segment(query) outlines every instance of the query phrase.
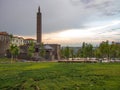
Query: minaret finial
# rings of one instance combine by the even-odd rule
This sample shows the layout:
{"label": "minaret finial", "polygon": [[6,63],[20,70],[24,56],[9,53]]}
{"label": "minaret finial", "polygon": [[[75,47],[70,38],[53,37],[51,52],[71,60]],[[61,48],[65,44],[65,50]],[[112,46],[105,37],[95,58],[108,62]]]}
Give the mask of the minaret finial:
{"label": "minaret finial", "polygon": [[40,5],[38,8],[38,12],[40,12]]}

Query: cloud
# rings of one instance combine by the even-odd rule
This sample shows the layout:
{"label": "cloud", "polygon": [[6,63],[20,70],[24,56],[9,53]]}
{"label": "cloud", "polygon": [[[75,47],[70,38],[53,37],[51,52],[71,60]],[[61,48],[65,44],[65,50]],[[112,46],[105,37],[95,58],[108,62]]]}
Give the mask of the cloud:
{"label": "cloud", "polygon": [[[86,27],[88,26],[85,26],[86,23],[95,21],[96,20],[100,20],[102,19],[100,18],[105,19],[104,16],[102,18],[100,15],[105,13],[104,8],[108,7],[106,6],[108,3],[109,7],[110,2],[112,3],[112,1],[108,1],[109,0],[103,1],[99,0],[98,2],[98,0],[94,0],[88,1],[90,3],[86,5],[83,4],[83,0],[81,3],[81,0],[70,0],[71,3],[78,3],[78,1],[80,5],[79,6],[75,5],[74,6],[66,1],[64,0],[64,1],[62,0],[58,2],[57,0],[55,1],[56,3],[54,4],[56,8],[58,8],[57,10],[51,6],[49,9],[51,8],[52,11],[47,10],[49,11],[48,14],[48,15],[47,19],[46,17],[44,18],[46,22],[44,23],[47,23],[43,25],[46,25],[47,27],[43,26],[45,27],[43,28],[46,32],[46,29],[48,33],[52,31],[57,31],[65,29],[75,29],[73,28],[77,29]],[[48,2],[50,3],[50,5],[53,5],[52,2]],[[90,6],[89,7],[91,6],[91,8],[86,8],[86,7]],[[52,14],[49,15],[49,12]],[[50,19],[49,17],[51,15]],[[60,3],[59,5],[57,4]],[[106,14],[107,16],[107,13]]]}
{"label": "cloud", "polygon": [[[86,34],[90,34],[97,38],[98,35],[99,40],[108,39],[106,38],[110,36],[107,33],[115,31],[116,33],[112,33],[110,34],[115,34],[111,36],[113,37],[112,38],[116,37],[117,34],[119,30],[119,29],[116,28],[120,28],[119,24],[111,26],[108,25],[113,24],[115,24],[111,21],[119,21],[120,19],[120,4],[119,6],[120,1],[118,0],[16,0],[0,0],[0,30],[2,31],[6,31],[10,33],[17,34],[15,35],[28,36],[35,37],[36,33],[36,15],[38,6],[40,5],[41,10],[42,14],[42,28],[44,36],[44,40],[50,41],[54,38],[53,42],[55,39],[56,41],[56,43],[62,41],[64,41],[61,43],[70,42],[70,41],[68,38],[67,41],[66,41],[60,37],[58,37],[60,33],[78,33],[76,34],[81,33],[81,34],[86,33],[84,36],[84,40],[82,36],[78,38],[82,41],[88,41],[88,40],[92,42],[95,39],[92,37],[93,38],[88,38],[88,36],[90,36]],[[109,36],[102,35],[105,34]],[[74,36],[70,35],[68,35],[72,37]],[[75,41],[74,39],[71,40]],[[59,41],[57,40],[58,38],[59,40]],[[93,30],[94,27],[94,32]],[[92,35],[95,34],[97,35]],[[80,35],[75,35],[78,36]],[[92,28],[92,32],[91,30]]]}
{"label": "cloud", "polygon": [[84,8],[88,9],[92,11],[92,10],[96,12],[96,11],[99,12],[100,15],[111,16],[118,15],[120,13],[119,4],[120,1],[118,0],[71,0],[69,1],[73,4],[71,5],[78,6],[82,6],[82,8]]}
{"label": "cloud", "polygon": [[64,45],[71,44],[69,43],[76,45],[74,44],[78,44],[79,42],[79,44],[85,41],[85,42],[89,42],[93,44],[102,42],[103,41],[107,40],[111,41],[115,41],[119,39],[117,38],[120,38],[120,36],[118,36],[118,33],[120,33],[120,29],[112,30],[108,28],[113,27],[120,24],[120,21],[113,21],[103,26],[96,27],[83,29],[73,29],[63,30],[58,32],[46,34],[44,34],[43,38],[44,36],[44,42],[51,43],[60,43]]}
{"label": "cloud", "polygon": [[[120,13],[120,9],[118,8],[119,6],[119,4],[118,4],[120,1],[116,0],[103,0],[105,1],[99,0],[95,0],[94,2],[90,4],[85,6],[87,8],[92,8],[93,10],[93,8],[97,10],[103,14],[103,15],[110,16],[116,15]],[[96,1],[96,2],[95,3],[95,1]]]}

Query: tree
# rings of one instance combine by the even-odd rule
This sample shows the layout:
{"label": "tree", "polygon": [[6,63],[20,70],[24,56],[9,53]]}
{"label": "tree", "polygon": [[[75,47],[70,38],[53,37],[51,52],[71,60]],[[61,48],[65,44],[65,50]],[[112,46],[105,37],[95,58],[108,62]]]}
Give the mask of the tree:
{"label": "tree", "polygon": [[117,50],[118,52],[117,45],[113,43],[110,45],[110,58],[114,58],[117,57]]}
{"label": "tree", "polygon": [[35,51],[35,46],[33,42],[31,42],[28,48],[28,54],[30,57],[30,59],[33,55]]}
{"label": "tree", "polygon": [[44,57],[46,52],[45,53],[44,44],[42,42],[40,45],[40,52],[39,52],[41,57]]}
{"label": "tree", "polygon": [[60,54],[61,58],[63,58],[64,60],[65,56],[65,54],[63,46],[60,50]]}
{"label": "tree", "polygon": [[82,47],[80,53],[80,57],[86,57],[85,51],[86,53],[85,48],[85,44],[87,43],[83,42]]}
{"label": "tree", "polygon": [[69,59],[70,55],[70,49],[67,45],[67,47],[65,47],[65,52],[64,50],[65,54],[64,52],[66,59]]}
{"label": "tree", "polygon": [[19,47],[17,45],[13,45],[13,43],[10,47],[11,59],[11,64],[13,59],[14,60],[15,59],[16,61],[18,54],[19,56]]}
{"label": "tree", "polygon": [[86,43],[85,52],[86,55],[84,56],[89,57],[93,57],[93,48],[92,44],[87,44]]}
{"label": "tree", "polygon": [[66,58],[67,59],[72,58],[72,60],[74,56],[75,58],[75,53],[73,49],[67,46],[68,47],[62,47],[60,51],[60,54],[62,58]]}
{"label": "tree", "polygon": [[70,55],[72,56],[70,56],[72,59],[73,61],[74,56],[75,58],[74,51],[71,47],[70,51]]}
{"label": "tree", "polygon": [[101,57],[101,53],[99,48],[96,48],[94,51],[94,57],[99,58]]}
{"label": "tree", "polygon": [[88,44],[84,42],[83,42],[81,50],[79,52],[81,53],[79,55],[84,58],[91,57],[93,56],[93,48],[92,44]]}
{"label": "tree", "polygon": [[78,49],[76,55],[76,57],[81,57],[81,49]]}
{"label": "tree", "polygon": [[9,35],[10,39],[10,44],[12,44],[13,35],[11,34]]}
{"label": "tree", "polygon": [[109,60],[110,56],[110,48],[109,41],[105,41],[107,42],[102,42],[99,47],[101,54],[102,58],[108,58]]}
{"label": "tree", "polygon": [[115,43],[112,43],[110,46],[110,58],[120,58],[120,45]]}

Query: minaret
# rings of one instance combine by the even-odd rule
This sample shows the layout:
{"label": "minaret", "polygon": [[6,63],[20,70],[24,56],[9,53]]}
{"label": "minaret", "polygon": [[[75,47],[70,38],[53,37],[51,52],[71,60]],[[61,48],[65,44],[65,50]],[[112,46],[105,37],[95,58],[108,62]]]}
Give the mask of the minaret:
{"label": "minaret", "polygon": [[42,41],[42,15],[40,11],[40,6],[38,7],[37,18],[37,43],[39,43],[39,45]]}

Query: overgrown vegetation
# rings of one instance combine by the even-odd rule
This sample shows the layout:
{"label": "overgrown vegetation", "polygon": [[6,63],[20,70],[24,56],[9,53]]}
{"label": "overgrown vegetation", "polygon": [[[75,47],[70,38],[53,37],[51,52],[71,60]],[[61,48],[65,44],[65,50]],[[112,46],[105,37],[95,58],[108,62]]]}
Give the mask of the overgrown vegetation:
{"label": "overgrown vegetation", "polygon": [[89,64],[83,63],[58,63],[44,62],[38,63],[25,63],[19,62],[11,64],[9,61],[8,63],[4,63],[0,64],[0,90],[119,90],[120,88],[120,64],[118,63],[100,63],[92,64],[94,63]]}

